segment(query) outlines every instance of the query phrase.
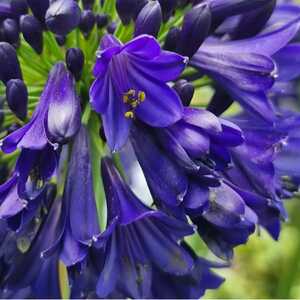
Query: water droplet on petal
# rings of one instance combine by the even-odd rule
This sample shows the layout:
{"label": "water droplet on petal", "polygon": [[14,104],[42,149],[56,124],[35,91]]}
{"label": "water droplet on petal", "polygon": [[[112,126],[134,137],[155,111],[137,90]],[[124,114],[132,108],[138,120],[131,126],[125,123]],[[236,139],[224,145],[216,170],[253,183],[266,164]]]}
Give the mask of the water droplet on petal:
{"label": "water droplet on petal", "polygon": [[59,144],[57,143],[56,143],[52,144],[52,145],[55,151],[56,150],[59,148]]}
{"label": "water droplet on petal", "polygon": [[189,61],[189,57],[185,56],[183,61],[186,65]]}

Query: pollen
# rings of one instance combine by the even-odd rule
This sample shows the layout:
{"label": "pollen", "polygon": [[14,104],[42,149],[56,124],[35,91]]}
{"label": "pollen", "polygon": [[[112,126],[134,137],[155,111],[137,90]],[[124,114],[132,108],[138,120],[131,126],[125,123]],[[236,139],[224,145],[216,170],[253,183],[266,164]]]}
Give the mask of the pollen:
{"label": "pollen", "polygon": [[146,97],[146,93],[143,91],[141,91],[133,89],[129,89],[126,93],[123,94],[123,102],[128,105],[130,106],[130,110],[129,110],[124,114],[126,118],[132,119],[133,117],[134,119],[134,111],[141,103],[145,101]]}
{"label": "pollen", "polygon": [[134,112],[132,111],[126,111],[128,112],[124,112],[126,113],[124,114],[126,118],[131,119],[135,118],[134,117]]}

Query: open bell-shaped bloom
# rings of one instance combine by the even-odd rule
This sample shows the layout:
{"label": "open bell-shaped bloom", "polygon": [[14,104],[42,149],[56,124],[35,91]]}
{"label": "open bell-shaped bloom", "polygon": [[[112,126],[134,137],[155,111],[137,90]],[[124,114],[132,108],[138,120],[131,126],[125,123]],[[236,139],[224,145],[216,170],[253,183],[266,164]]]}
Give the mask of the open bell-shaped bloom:
{"label": "open bell-shaped bloom", "polygon": [[[193,233],[194,229],[185,222],[172,218],[161,212],[152,210],[143,204],[132,192],[122,179],[113,165],[110,159],[106,158],[102,160],[102,173],[108,208],[108,223],[107,228],[99,239],[99,245],[105,248],[105,261],[97,285],[97,294],[101,297],[107,297],[115,290],[121,291],[126,297],[137,298],[143,298],[151,296],[150,290],[151,288],[152,266],[154,265],[161,270],[165,272],[179,275],[185,274],[192,268],[193,262],[191,257],[177,242],[185,236]],[[127,276],[125,281],[123,276]]]}
{"label": "open bell-shaped bloom", "polygon": [[121,148],[127,140],[132,121],[135,117],[151,126],[158,127],[165,127],[174,123],[180,119],[182,115],[182,105],[179,96],[167,84],[168,81],[175,80],[183,70],[187,62],[186,58],[174,53],[161,50],[160,46],[153,36],[143,35],[139,36],[124,45],[123,45],[111,35],[106,35],[102,39],[98,53],[98,57],[94,69],[94,75],[96,78],[90,90],[91,104],[94,110],[102,115],[104,129],[108,144],[112,150],[117,150]]}

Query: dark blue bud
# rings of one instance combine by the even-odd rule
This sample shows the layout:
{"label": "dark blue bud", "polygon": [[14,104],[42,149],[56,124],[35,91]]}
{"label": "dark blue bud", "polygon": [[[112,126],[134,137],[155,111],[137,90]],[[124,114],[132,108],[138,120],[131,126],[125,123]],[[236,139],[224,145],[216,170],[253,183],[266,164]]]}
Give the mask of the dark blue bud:
{"label": "dark blue bud", "polygon": [[92,10],[93,6],[95,2],[95,0],[82,0],[83,8],[85,9]]}
{"label": "dark blue bud", "polygon": [[216,86],[215,93],[210,102],[207,108],[209,111],[218,116],[222,114],[224,112],[230,107],[233,102],[233,100],[230,96],[224,89],[219,86]]}
{"label": "dark blue bud", "polygon": [[232,38],[237,39],[242,39],[250,37],[255,35],[261,31],[271,16],[276,6],[276,0],[272,0],[267,2],[263,6],[249,12],[250,13],[243,14],[236,28],[236,29],[232,35]]}
{"label": "dark blue bud", "polygon": [[96,22],[96,18],[94,14],[91,10],[84,10],[83,12],[82,10],[81,17],[79,27],[82,32],[87,36],[92,30]]}
{"label": "dark blue bud", "polygon": [[187,56],[190,58],[194,55],[201,45],[207,36],[209,32],[211,24],[211,14],[209,6],[206,4],[199,4],[191,9],[185,16],[184,19],[181,32],[179,36],[178,45],[178,52],[183,55]]}
{"label": "dark blue bud", "polygon": [[82,71],[84,64],[84,55],[81,49],[79,48],[71,48],[67,50],[66,55],[66,62],[68,69],[73,75],[77,81],[80,79],[82,72]]}
{"label": "dark blue bud", "polygon": [[147,0],[136,0],[137,4],[134,8],[133,14],[134,13],[133,18],[135,21],[137,17],[140,12],[143,8],[149,1]]}
{"label": "dark blue bud", "polygon": [[130,23],[130,22],[133,17],[134,10],[134,6],[135,6],[137,1],[133,0],[117,0],[116,3],[116,9],[119,16],[122,22],[122,23],[126,25]]}
{"label": "dark blue bud", "polygon": [[117,0],[116,3],[116,8],[119,16],[123,24],[127,25],[128,24],[129,24],[132,19],[135,19],[143,7],[147,4],[148,0]]}
{"label": "dark blue bud", "polygon": [[43,23],[45,19],[45,15],[47,10],[49,7],[49,0],[27,0],[28,4],[32,11],[33,15]]}
{"label": "dark blue bud", "polygon": [[148,34],[153,36],[156,37],[159,31],[162,21],[162,13],[160,5],[158,1],[150,1],[144,6],[138,15],[136,20],[135,29],[135,36],[137,36],[143,34]]}
{"label": "dark blue bud", "polygon": [[13,13],[9,2],[5,1],[0,2],[0,20],[2,20],[6,18],[10,18],[13,17]]}
{"label": "dark blue bud", "polygon": [[8,18],[4,20],[1,27],[2,32],[2,36],[5,41],[15,46],[17,46],[19,43],[19,27],[17,21],[13,19]]}
{"label": "dark blue bud", "polygon": [[161,6],[163,18],[164,23],[165,22],[170,18],[173,13],[175,8],[176,8],[177,4],[177,0],[158,0]]}
{"label": "dark blue bud", "polygon": [[101,29],[107,26],[109,21],[109,19],[108,15],[104,14],[100,14],[96,16],[96,20],[98,28]]}
{"label": "dark blue bud", "polygon": [[20,28],[24,38],[31,47],[39,54],[41,54],[43,49],[43,30],[42,25],[39,20],[35,17],[31,15],[22,15],[20,19]]}
{"label": "dark blue bud", "polygon": [[113,21],[111,22],[107,25],[107,32],[111,34],[113,34],[115,31],[117,26],[116,22]]}
{"label": "dark blue bud", "polygon": [[174,88],[180,97],[181,100],[184,106],[189,106],[192,100],[194,93],[195,90],[193,84],[184,79],[181,79],[176,82],[173,88]]}
{"label": "dark blue bud", "polygon": [[73,0],[59,0],[52,2],[46,13],[45,20],[47,26],[49,30],[56,34],[61,35],[66,35],[78,26],[80,22],[80,17],[81,13],[78,4]]}
{"label": "dark blue bud", "polygon": [[26,0],[12,0],[11,3],[11,9],[14,14],[18,16],[29,13],[28,12],[28,5]]}
{"label": "dark blue bud", "polygon": [[58,35],[55,36],[56,42],[59,43],[57,44],[61,46],[65,45],[66,41],[66,36]]}
{"label": "dark blue bud", "polygon": [[164,47],[162,47],[166,50],[175,52],[177,48],[178,38],[180,33],[180,29],[176,27],[172,27],[168,32],[166,37],[165,40]]}
{"label": "dark blue bud", "polygon": [[19,119],[24,120],[25,120],[27,115],[28,93],[27,88],[23,81],[19,79],[12,79],[8,81],[6,88],[6,96],[8,105],[11,110]]}
{"label": "dark blue bud", "polygon": [[123,24],[127,25],[128,24],[129,24],[132,19],[135,19],[143,7],[147,4],[148,0],[117,0],[116,3],[116,8],[119,16]]}
{"label": "dark blue bud", "polygon": [[0,72],[0,80],[4,82],[5,84],[11,79],[22,79],[22,74],[19,62],[17,56],[16,51],[13,46],[6,42],[0,42],[0,67],[1,65]]}

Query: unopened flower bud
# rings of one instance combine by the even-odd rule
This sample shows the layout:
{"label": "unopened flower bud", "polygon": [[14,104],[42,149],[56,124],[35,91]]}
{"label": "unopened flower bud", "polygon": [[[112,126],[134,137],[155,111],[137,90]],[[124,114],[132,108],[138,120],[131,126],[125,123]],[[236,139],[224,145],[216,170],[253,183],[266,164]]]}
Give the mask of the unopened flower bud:
{"label": "unopened flower bud", "polygon": [[51,3],[49,8],[46,13],[45,21],[47,26],[49,30],[58,35],[66,35],[78,26],[80,22],[80,9],[77,3],[73,0],[58,0]]}
{"label": "unopened flower bud", "polygon": [[43,49],[43,29],[41,24],[39,20],[33,16],[31,15],[25,15],[20,17],[20,28],[25,40],[26,40],[29,45],[39,54],[41,54]]}
{"label": "unopened flower bud", "polygon": [[215,93],[210,102],[207,108],[207,110],[208,110],[218,116],[222,114],[224,112],[230,107],[233,102],[233,100],[231,96],[223,89],[219,86],[217,86]]}
{"label": "unopened flower bud", "polygon": [[79,27],[82,32],[86,35],[88,35],[92,30],[96,22],[96,18],[94,14],[91,10],[84,10],[83,12],[82,10],[81,17]]}
{"label": "unopened flower bud", "polygon": [[8,18],[4,20],[1,27],[3,37],[5,41],[15,46],[17,46],[19,42],[19,27],[17,21],[13,19]]}
{"label": "unopened flower bud", "polygon": [[66,41],[66,36],[60,35],[56,35],[55,37],[57,44],[61,46],[65,45]]}
{"label": "unopened flower bud", "polygon": [[14,14],[18,16],[29,13],[28,12],[28,5],[26,0],[12,0],[11,3],[11,9]]}
{"label": "unopened flower bud", "polygon": [[159,31],[162,21],[162,13],[160,5],[158,1],[149,1],[143,8],[138,15],[136,20],[135,29],[135,36],[136,36],[143,34],[147,34],[156,37]]}
{"label": "unopened flower bud", "polygon": [[28,4],[32,11],[34,16],[43,23],[45,19],[45,15],[47,10],[49,6],[49,0],[27,0]]}
{"label": "unopened flower bud", "polygon": [[183,55],[187,56],[191,58],[199,48],[204,40],[207,36],[209,32],[211,24],[211,14],[209,6],[206,4],[199,4],[191,9],[185,16],[184,19],[182,29],[179,35],[178,46],[178,52]]}
{"label": "unopened flower bud", "polygon": [[22,79],[22,75],[19,62],[17,56],[16,51],[13,46],[6,42],[0,42],[0,67],[1,65],[0,72],[0,80],[4,82],[5,84],[11,79]]}
{"label": "unopened flower bud", "polygon": [[194,93],[194,86],[190,83],[186,81],[188,80],[181,79],[176,82],[173,88],[174,88],[180,97],[182,102],[184,106],[189,106],[192,100]]}
{"label": "unopened flower bud", "polygon": [[106,27],[108,24],[109,20],[108,15],[104,14],[100,14],[96,16],[96,20],[98,28],[101,28],[99,29]]}
{"label": "unopened flower bud", "polygon": [[84,64],[84,55],[81,49],[77,48],[71,48],[67,50],[66,57],[66,62],[68,69],[73,75],[77,81],[80,79],[82,71]]}
{"label": "unopened flower bud", "polygon": [[159,2],[161,6],[163,18],[163,21],[166,22],[171,16],[177,4],[177,0],[159,0]]}
{"label": "unopened flower bud", "polygon": [[168,32],[165,40],[164,47],[162,47],[166,50],[175,52],[177,48],[178,38],[180,33],[180,29],[176,27],[172,27]]}
{"label": "unopened flower bud", "polygon": [[19,79],[12,79],[8,81],[6,88],[6,96],[8,105],[11,110],[19,119],[23,120],[27,117],[27,113],[28,93],[27,88],[23,81]]}
{"label": "unopened flower bud", "polygon": [[107,32],[111,34],[113,34],[115,31],[117,26],[116,22],[110,22],[107,26]]}

